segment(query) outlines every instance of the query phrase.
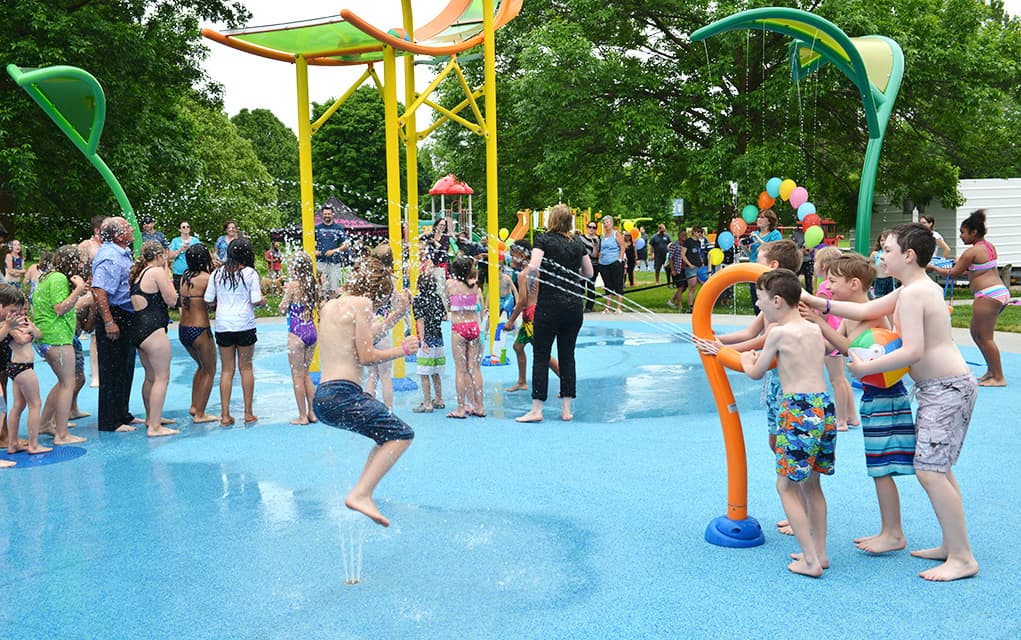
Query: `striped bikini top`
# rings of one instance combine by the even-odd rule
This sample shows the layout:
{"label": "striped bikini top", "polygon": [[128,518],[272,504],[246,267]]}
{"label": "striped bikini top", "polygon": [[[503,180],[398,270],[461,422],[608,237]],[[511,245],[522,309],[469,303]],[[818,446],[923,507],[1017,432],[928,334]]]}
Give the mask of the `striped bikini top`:
{"label": "striped bikini top", "polygon": [[449,299],[450,307],[450,311],[473,311],[477,310],[477,294],[471,293],[473,294],[467,294],[451,295]]}
{"label": "striped bikini top", "polygon": [[974,244],[977,247],[979,243],[985,245],[989,259],[988,261],[978,264],[972,263],[968,268],[969,271],[983,271],[997,268],[997,255],[994,247],[986,242],[984,239]]}

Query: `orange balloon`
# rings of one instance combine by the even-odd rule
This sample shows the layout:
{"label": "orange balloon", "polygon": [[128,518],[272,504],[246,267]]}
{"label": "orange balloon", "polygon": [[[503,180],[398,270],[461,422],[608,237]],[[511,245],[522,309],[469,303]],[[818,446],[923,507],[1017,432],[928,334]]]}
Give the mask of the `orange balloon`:
{"label": "orange balloon", "polygon": [[765,190],[759,194],[757,203],[760,210],[771,208],[775,203],[775,198],[771,197]]}
{"label": "orange balloon", "polygon": [[731,220],[730,227],[729,227],[731,231],[735,237],[739,237],[744,234],[747,230],[747,224],[741,217],[737,217]]}
{"label": "orange balloon", "polygon": [[629,233],[630,233],[631,239],[636,241],[639,237],[640,236],[640,232],[638,228],[632,227]]}

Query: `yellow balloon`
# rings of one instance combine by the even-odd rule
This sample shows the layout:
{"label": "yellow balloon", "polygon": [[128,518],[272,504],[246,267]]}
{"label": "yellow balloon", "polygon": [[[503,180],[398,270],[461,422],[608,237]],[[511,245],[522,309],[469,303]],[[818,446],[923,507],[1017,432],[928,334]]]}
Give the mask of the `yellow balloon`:
{"label": "yellow balloon", "polygon": [[796,182],[791,179],[786,179],[781,182],[779,190],[779,194],[782,200],[787,201],[789,198],[791,193],[797,186]]}
{"label": "yellow balloon", "polygon": [[630,232],[634,225],[632,221],[628,220],[629,221],[624,221],[623,225],[623,229],[627,232]]}
{"label": "yellow balloon", "polygon": [[502,241],[506,241],[507,237],[509,236],[509,232],[507,228],[500,228],[498,234],[499,239]]}
{"label": "yellow balloon", "polygon": [[724,253],[720,248],[714,248],[709,251],[708,256],[711,266],[718,266],[723,263],[724,257]]}

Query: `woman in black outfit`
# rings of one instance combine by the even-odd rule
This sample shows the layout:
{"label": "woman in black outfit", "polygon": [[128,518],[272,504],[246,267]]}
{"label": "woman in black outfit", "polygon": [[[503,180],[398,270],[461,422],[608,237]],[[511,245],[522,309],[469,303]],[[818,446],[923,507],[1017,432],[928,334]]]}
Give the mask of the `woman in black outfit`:
{"label": "woman in black outfit", "polygon": [[562,401],[562,421],[573,420],[571,405],[576,393],[575,343],[583,321],[585,297],[581,276],[591,279],[593,270],[591,261],[583,244],[571,235],[573,217],[567,205],[557,205],[551,210],[546,233],[536,237],[529,264],[525,270],[526,277],[537,274],[540,278],[534,321],[533,340],[532,407],[530,411],[516,420],[520,422],[540,422],[543,418],[543,404],[547,398],[549,362],[553,342],[556,338],[560,367],[560,394]]}

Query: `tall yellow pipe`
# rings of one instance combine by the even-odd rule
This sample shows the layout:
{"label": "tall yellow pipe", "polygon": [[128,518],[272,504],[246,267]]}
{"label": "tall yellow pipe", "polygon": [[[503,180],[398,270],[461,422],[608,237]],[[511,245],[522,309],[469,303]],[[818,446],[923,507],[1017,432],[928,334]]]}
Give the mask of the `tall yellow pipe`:
{"label": "tall yellow pipe", "polygon": [[[414,55],[407,53],[404,57],[405,85],[405,103],[406,107],[405,122],[407,202],[408,209],[407,228],[409,247],[409,278],[412,291],[416,291],[420,268],[418,235],[419,221],[417,170],[417,142],[416,101]],[[410,40],[414,40],[412,9],[409,0],[402,0],[403,10],[404,28]]]}
{"label": "tall yellow pipe", "polygon": [[299,164],[301,206],[302,220],[302,247],[312,258],[315,264],[314,203],[312,171],[310,109],[308,83],[307,62],[303,56],[298,55],[295,63],[297,80]]}
{"label": "tall yellow pipe", "polygon": [[485,100],[486,156],[487,162],[486,171],[487,223],[486,234],[490,240],[487,244],[489,298],[488,302],[489,316],[489,352],[492,353],[499,316],[499,303],[498,244],[493,236],[498,227],[497,132],[495,54],[495,31],[493,9],[493,0],[483,0]]}
{"label": "tall yellow pipe", "polygon": [[[391,248],[393,252],[395,276],[395,286],[398,291],[403,288],[403,278],[400,270],[401,258],[401,189],[400,182],[398,121],[396,83],[396,53],[392,47],[384,44],[384,69],[383,90],[385,121],[387,204],[388,234]],[[403,339],[404,325],[401,321],[393,329],[392,338],[395,346]],[[394,370],[394,377],[404,377],[404,359],[400,358],[395,361]]]}

